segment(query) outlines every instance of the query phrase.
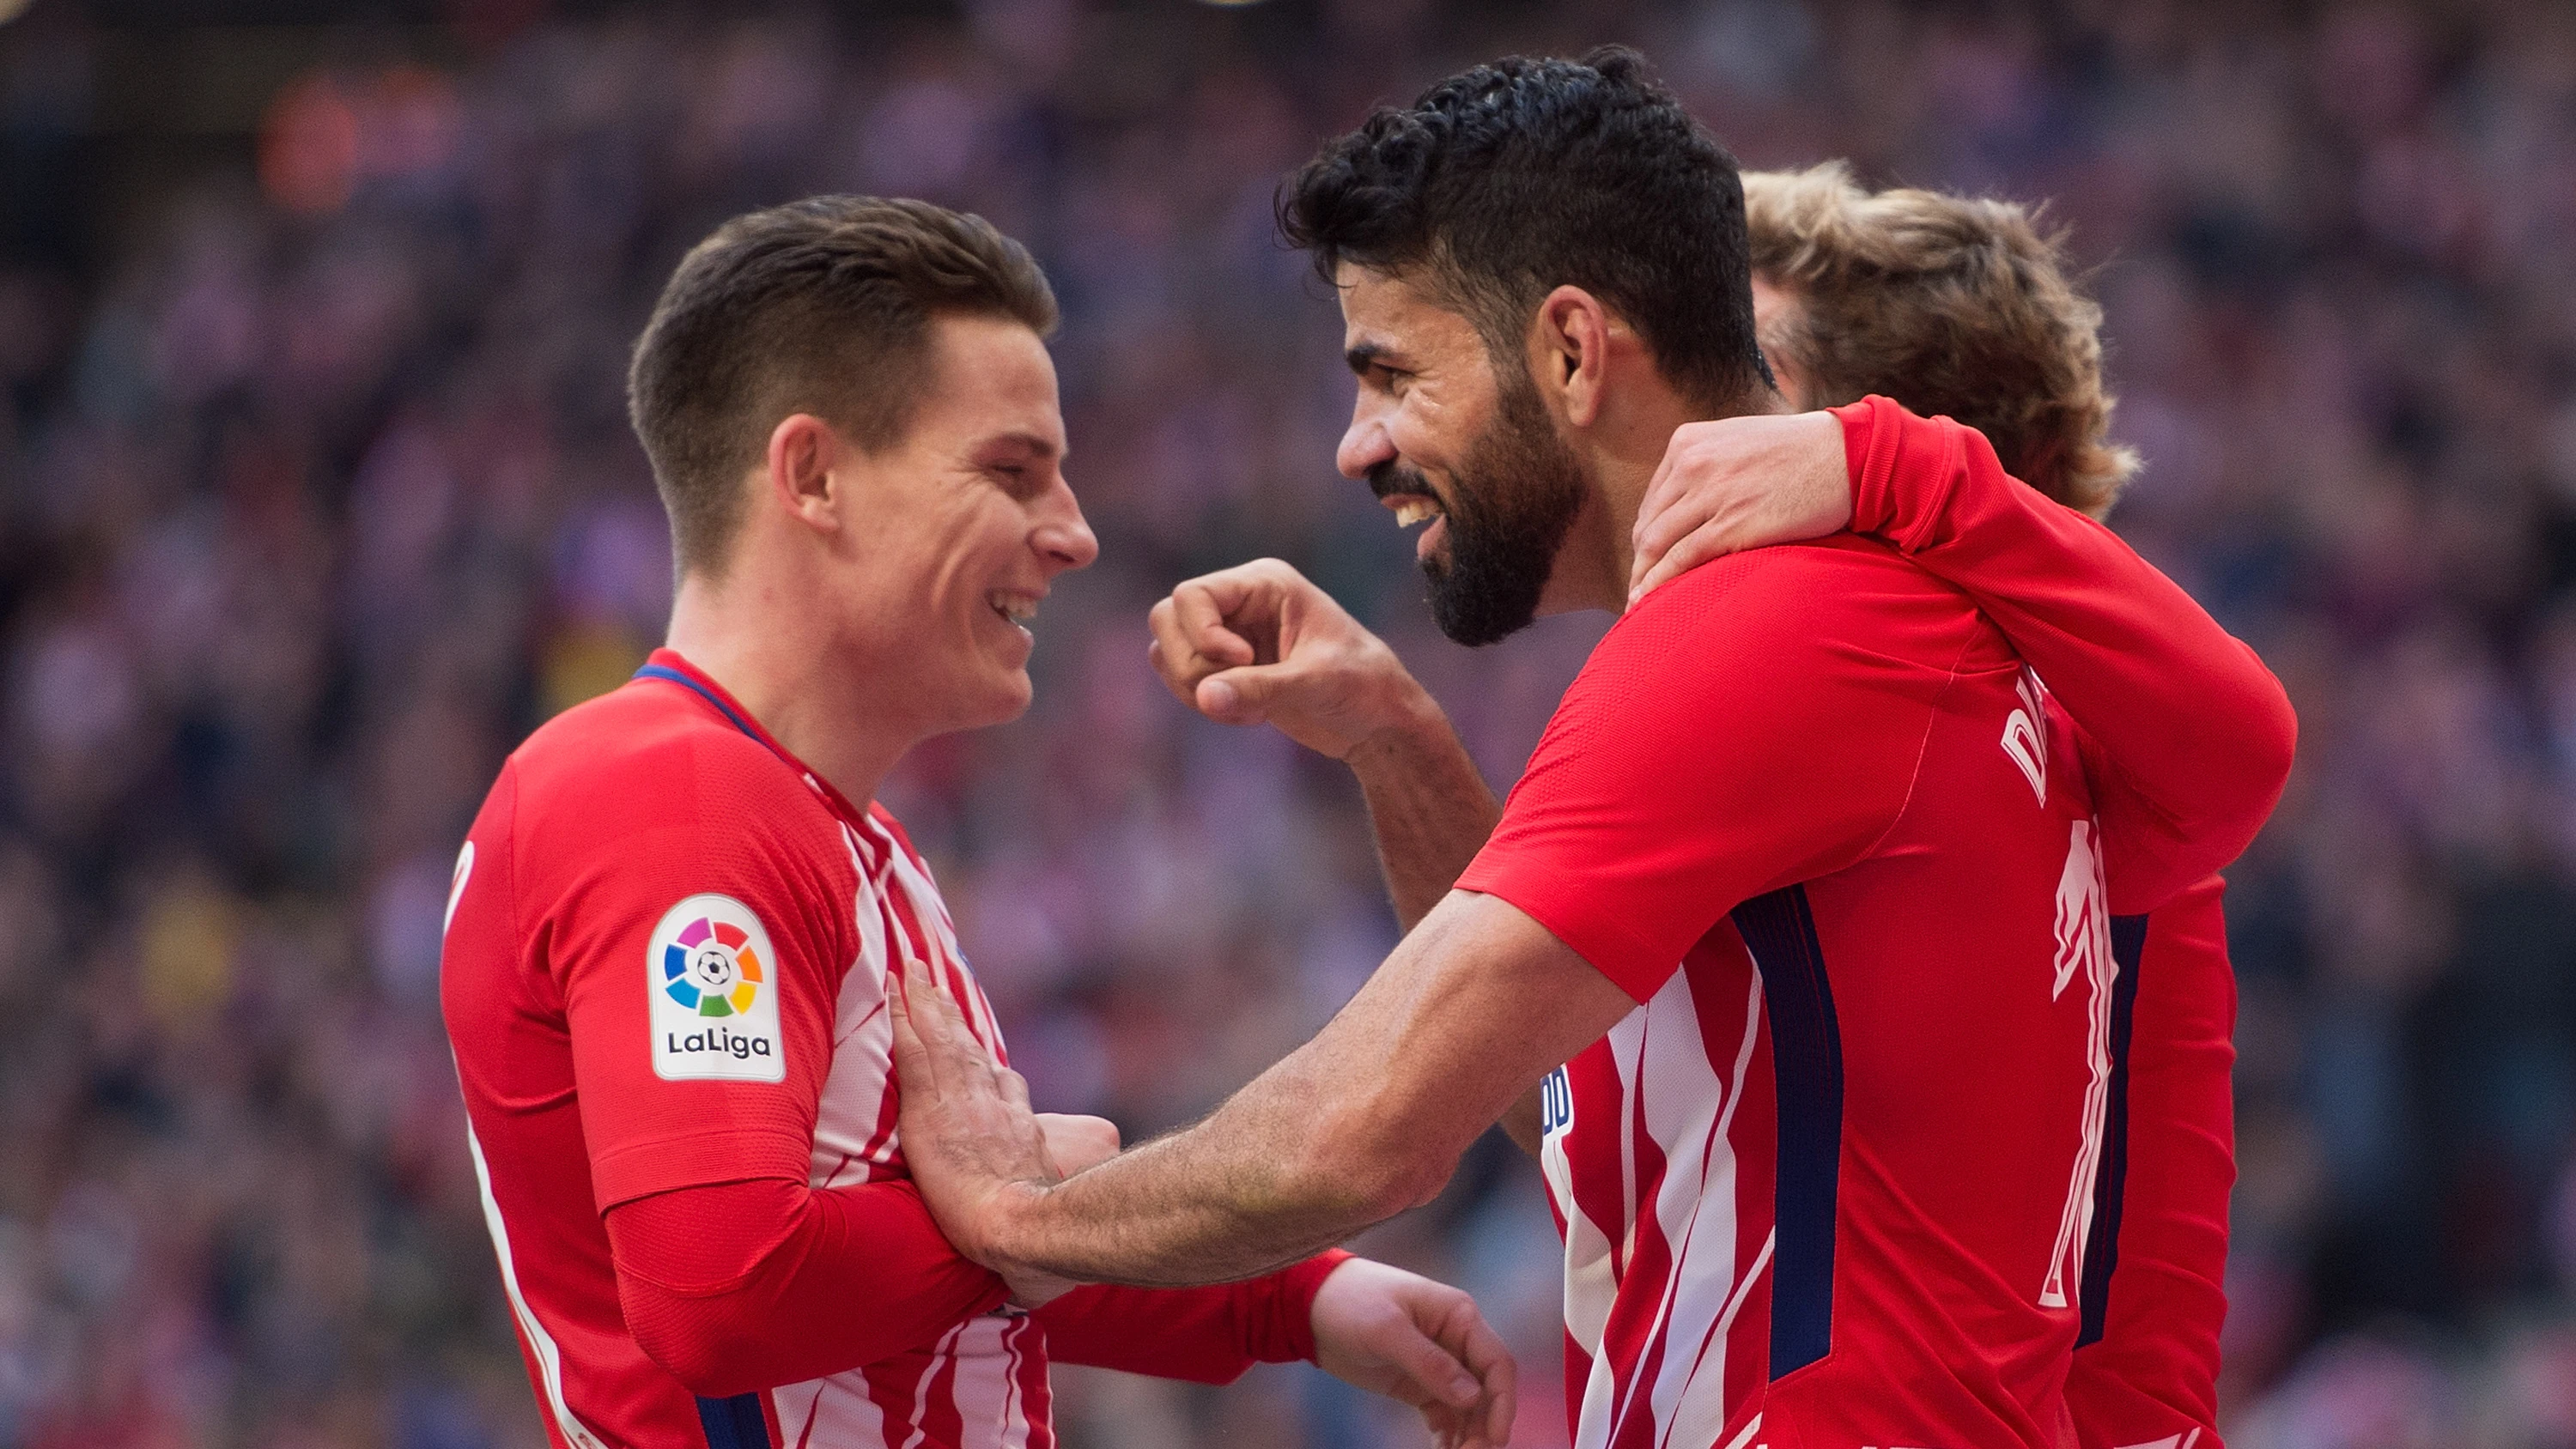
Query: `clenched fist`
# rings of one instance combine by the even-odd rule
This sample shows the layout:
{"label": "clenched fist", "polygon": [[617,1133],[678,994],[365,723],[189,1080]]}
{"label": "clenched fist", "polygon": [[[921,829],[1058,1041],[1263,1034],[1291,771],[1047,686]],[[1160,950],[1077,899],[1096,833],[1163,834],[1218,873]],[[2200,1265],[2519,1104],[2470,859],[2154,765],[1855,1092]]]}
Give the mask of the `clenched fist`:
{"label": "clenched fist", "polygon": [[1211,719],[1230,724],[1271,724],[1299,743],[1334,759],[1347,759],[1355,748],[1385,731],[1409,727],[1437,712],[1427,694],[1386,645],[1312,582],[1281,560],[1262,559],[1186,581],[1152,609],[1150,659],[1173,693]]}

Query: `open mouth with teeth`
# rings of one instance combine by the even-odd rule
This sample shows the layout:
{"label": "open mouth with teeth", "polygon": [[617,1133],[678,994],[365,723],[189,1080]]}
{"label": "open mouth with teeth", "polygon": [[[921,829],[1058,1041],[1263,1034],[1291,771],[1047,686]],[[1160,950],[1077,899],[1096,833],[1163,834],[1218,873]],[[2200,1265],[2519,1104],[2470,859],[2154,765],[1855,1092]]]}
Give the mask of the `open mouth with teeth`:
{"label": "open mouth with teeth", "polygon": [[1400,528],[1428,522],[1430,526],[1417,537],[1417,558],[1428,558],[1446,536],[1446,510],[1436,498],[1422,494],[1405,493],[1383,496],[1380,501],[1394,513]]}
{"label": "open mouth with teeth", "polygon": [[1006,622],[1023,629],[1036,615],[1039,599],[1036,595],[1006,591],[996,591],[988,595],[987,602],[989,607]]}

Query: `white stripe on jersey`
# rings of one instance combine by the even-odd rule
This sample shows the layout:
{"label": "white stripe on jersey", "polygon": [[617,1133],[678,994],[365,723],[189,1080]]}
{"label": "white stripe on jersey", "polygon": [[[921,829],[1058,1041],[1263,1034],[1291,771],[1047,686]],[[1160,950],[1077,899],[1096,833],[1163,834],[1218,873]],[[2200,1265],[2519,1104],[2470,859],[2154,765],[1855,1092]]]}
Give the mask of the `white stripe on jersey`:
{"label": "white stripe on jersey", "polygon": [[[1689,972],[1676,972],[1655,997],[1612,1028],[1604,1043],[1618,1083],[1618,1196],[1627,1220],[1616,1225],[1593,1222],[1572,1189],[1576,1164],[1566,1148],[1574,1123],[1542,1142],[1541,1164],[1566,1226],[1565,1324],[1574,1342],[1590,1359],[1574,1436],[1577,1449],[1598,1449],[1620,1436],[1623,1422],[1644,1417],[1661,1445],[1713,1444],[1723,1429],[1727,1403],[1728,1334],[1772,1253],[1768,1240],[1744,1262],[1736,1200],[1739,1169],[1731,1130],[1758,1043],[1763,1009],[1759,976],[1748,972],[1741,1024],[1724,1043],[1706,1041]],[[1635,1359],[1622,1364],[1605,1352],[1604,1336],[1623,1283],[1632,1297],[1641,1290],[1656,1294],[1652,1320]],[[1668,1266],[1659,1285],[1632,1280],[1648,1232],[1661,1241]],[[1640,1129],[1663,1154],[1663,1170],[1648,1206],[1637,1151]]]}
{"label": "white stripe on jersey", "polygon": [[527,1302],[518,1283],[508,1232],[491,1186],[489,1171],[481,1145],[469,1122],[467,1132],[470,1153],[476,1173],[481,1203],[513,1314],[539,1362],[544,1392],[560,1433],[576,1449],[602,1449],[600,1440],[570,1410],[563,1391],[560,1349]]}
{"label": "white stripe on jersey", "polygon": [[[852,903],[861,951],[844,977],[835,1009],[834,1052],[819,1101],[809,1186],[855,1181],[849,1165],[888,1170],[900,1163],[900,1136],[889,1124],[896,1093],[891,1061],[892,1027],[886,1009],[890,973],[913,953],[907,913],[936,976],[964,984],[958,995],[972,1032],[998,1050],[999,1038],[989,1003],[965,969],[950,918],[928,873],[884,824],[872,817],[842,831],[860,885]],[[1033,1436],[1022,1379],[1029,1325],[1023,1318],[986,1315],[952,1327],[928,1354],[917,1376],[880,1374],[876,1384],[864,1368],[773,1391],[787,1443],[839,1449],[884,1445],[889,1449],[921,1449],[934,1413],[955,1413],[962,1449],[1026,1449]]]}
{"label": "white stripe on jersey", "polygon": [[[1725,1404],[1723,1324],[1730,1324],[1755,1271],[1739,1271],[1737,1260],[1737,1162],[1728,1133],[1742,1093],[1728,1089],[1727,1082],[1741,1083],[1751,1065],[1761,1016],[1759,975],[1749,982],[1745,1021],[1731,1076],[1716,1083],[1722,1103],[1702,1142],[1696,1185],[1669,1164],[1657,1211],[1666,1219],[1668,1239],[1672,1214],[1679,1209],[1689,1214],[1669,1292],[1669,1336],[1651,1400],[1657,1421],[1665,1427],[1658,1444],[1672,1444],[1677,1427],[1687,1428],[1681,1441],[1685,1446],[1713,1442],[1724,1429]],[[1697,1032],[1694,1011],[1691,1047],[1705,1069],[1708,1059]],[[1717,1351],[1714,1366],[1706,1361],[1711,1347]]]}

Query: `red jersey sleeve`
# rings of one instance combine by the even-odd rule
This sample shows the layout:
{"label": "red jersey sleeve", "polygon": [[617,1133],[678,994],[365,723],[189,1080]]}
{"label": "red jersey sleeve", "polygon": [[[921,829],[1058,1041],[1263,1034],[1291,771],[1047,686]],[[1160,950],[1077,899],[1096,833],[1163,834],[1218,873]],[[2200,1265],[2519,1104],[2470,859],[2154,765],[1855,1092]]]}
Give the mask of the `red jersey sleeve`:
{"label": "red jersey sleeve", "polygon": [[588,811],[553,810],[553,827],[573,840],[519,852],[523,859],[557,861],[532,907],[547,926],[534,943],[563,1003],[598,1208],[677,1188],[759,1178],[807,1179],[821,1085],[832,1058],[831,1026],[840,973],[858,953],[851,910],[856,868],[837,878],[832,866],[848,857],[830,815],[796,793],[806,787],[756,740],[713,730],[689,733],[660,752],[650,779],[638,777]]}
{"label": "red jersey sleeve", "polygon": [[2285,785],[2295,744],[2295,720],[2282,687],[2249,648],[2226,634],[2189,596],[2102,525],[2010,480],[1983,435],[1947,419],[1921,420],[1882,396],[1834,409],[1844,428],[1854,494],[1853,531],[1886,538],[1923,568],[1969,595],[1995,622],[2102,751],[2090,777],[2105,832],[2106,875],[2115,913],[2144,913],[2235,858],[2259,830]]}
{"label": "red jersey sleeve", "polygon": [[[1941,693],[1980,635],[1973,612],[1878,544],[1848,537],[1736,554],[1691,571],[1649,595],[1614,624],[1562,700],[1490,839],[1457,884],[1517,906],[1642,1003],[1658,992],[1692,946],[1738,903],[1782,885],[1830,873],[1863,858],[1901,813]],[[1989,632],[1995,668],[2010,660]]]}
{"label": "red jersey sleeve", "polygon": [[695,1393],[718,1398],[836,1374],[934,1343],[957,1324],[999,1306],[1007,1291],[997,1276],[957,1254],[940,1232],[913,1184],[901,1180],[823,1190],[769,1178],[653,1194],[612,1208],[606,1218],[626,1326],[646,1354]]}
{"label": "red jersey sleeve", "polygon": [[2229,1197],[2234,1179],[2231,1082],[2236,989],[2226,953],[2221,881],[2213,875],[2149,915],[2137,958],[2127,1071],[2125,1140],[2112,1229],[2115,1254],[2101,1303],[2088,1306],[2088,1333],[2074,1353],[2065,1391],[2082,1449],[2161,1442],[2199,1432],[2194,1449],[2218,1449],[2215,1388],[2224,1320]]}
{"label": "red jersey sleeve", "polygon": [[1233,1284],[1177,1289],[1091,1285],[1075,1289],[1036,1310],[1035,1316],[1046,1332],[1049,1357],[1053,1360],[1210,1384],[1230,1383],[1256,1362],[1312,1361],[1316,1353],[1311,1306],[1325,1279],[1352,1255],[1336,1249],[1269,1275]]}

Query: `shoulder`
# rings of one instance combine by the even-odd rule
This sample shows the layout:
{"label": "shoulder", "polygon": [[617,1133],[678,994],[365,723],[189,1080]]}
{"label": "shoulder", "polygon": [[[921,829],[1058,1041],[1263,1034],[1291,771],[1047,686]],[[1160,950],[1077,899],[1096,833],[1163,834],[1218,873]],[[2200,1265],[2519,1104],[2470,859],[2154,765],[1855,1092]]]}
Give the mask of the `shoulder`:
{"label": "shoulder", "polygon": [[1682,679],[1716,690],[1751,680],[1811,678],[1821,661],[1838,660],[1949,668],[1982,621],[1970,600],[1882,543],[1846,534],[1812,542],[1735,553],[1684,574],[1640,600],[1607,633],[1584,672],[1614,678],[1652,674],[1663,688]]}
{"label": "shoulder", "polygon": [[568,710],[537,729],[511,756],[519,831],[557,849],[612,843],[644,831],[709,831],[732,841],[748,837],[785,846],[813,845],[833,839],[839,831],[829,809],[786,760],[674,689],[634,683]]}

